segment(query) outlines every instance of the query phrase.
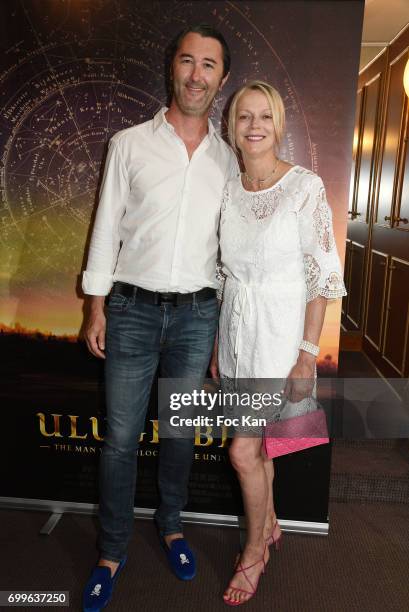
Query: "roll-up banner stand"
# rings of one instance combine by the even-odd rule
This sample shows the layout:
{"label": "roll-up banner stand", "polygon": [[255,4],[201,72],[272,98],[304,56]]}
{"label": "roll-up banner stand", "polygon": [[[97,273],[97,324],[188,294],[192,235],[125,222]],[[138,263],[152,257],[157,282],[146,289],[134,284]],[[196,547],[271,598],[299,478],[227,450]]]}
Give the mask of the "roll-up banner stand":
{"label": "roll-up banner stand", "polygon": [[[228,98],[246,81],[256,78],[268,81],[278,89],[285,101],[287,124],[281,158],[316,171],[323,179],[333,212],[337,245],[343,261],[357,80],[364,1],[155,2],[128,0],[75,2],[26,0],[0,4],[4,51],[0,58],[1,170],[0,343],[2,354],[2,380],[0,388],[2,411],[1,477],[0,506],[40,508],[56,512],[94,512],[97,502],[97,472],[105,425],[102,364],[89,355],[78,339],[82,321],[83,305],[79,278],[84,265],[107,141],[116,132],[151,118],[166,101],[164,51],[169,42],[185,25],[205,22],[220,28],[232,50],[231,77],[213,105],[213,121],[218,131],[225,132],[224,112]],[[277,514],[287,529],[323,533],[327,532],[330,461],[330,444],[276,459],[275,493]],[[242,509],[237,481],[229,463],[224,439],[213,439],[211,428],[198,429],[186,521],[236,525]],[[138,456],[139,468],[134,513],[149,517],[157,504],[156,473],[158,442],[155,388]],[[328,306],[318,369],[327,376],[336,374],[341,307],[339,302]]]}

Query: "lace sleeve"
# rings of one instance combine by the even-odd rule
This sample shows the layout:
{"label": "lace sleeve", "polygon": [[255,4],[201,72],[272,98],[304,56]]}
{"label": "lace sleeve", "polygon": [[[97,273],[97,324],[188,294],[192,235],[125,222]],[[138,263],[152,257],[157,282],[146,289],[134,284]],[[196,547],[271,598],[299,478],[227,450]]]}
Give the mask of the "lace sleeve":
{"label": "lace sleeve", "polygon": [[307,301],[311,301],[320,295],[329,299],[336,299],[346,295],[341,266],[333,233],[332,212],[327,202],[324,185],[319,177],[315,176],[298,214],[300,238],[304,259],[304,265],[307,289]]}

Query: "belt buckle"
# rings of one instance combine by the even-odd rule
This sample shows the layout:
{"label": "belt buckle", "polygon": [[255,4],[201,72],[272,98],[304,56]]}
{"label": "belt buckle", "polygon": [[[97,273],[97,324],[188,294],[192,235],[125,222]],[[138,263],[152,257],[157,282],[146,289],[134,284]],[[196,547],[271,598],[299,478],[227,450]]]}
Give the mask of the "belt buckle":
{"label": "belt buckle", "polygon": [[164,303],[169,303],[173,305],[173,306],[177,306],[178,304],[178,294],[173,292],[168,292],[170,293],[160,293],[159,296],[159,300],[161,304]]}

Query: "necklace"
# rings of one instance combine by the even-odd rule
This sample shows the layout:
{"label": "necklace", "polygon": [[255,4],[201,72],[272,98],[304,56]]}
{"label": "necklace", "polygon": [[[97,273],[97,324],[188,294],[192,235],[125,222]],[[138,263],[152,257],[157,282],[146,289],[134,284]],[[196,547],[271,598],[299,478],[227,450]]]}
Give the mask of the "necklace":
{"label": "necklace", "polygon": [[278,159],[271,173],[266,177],[262,179],[260,178],[254,178],[250,177],[246,171],[244,172],[246,180],[250,183],[252,183],[256,181],[259,183],[264,183],[270,180],[274,175],[275,174],[279,164],[281,160],[279,159]]}

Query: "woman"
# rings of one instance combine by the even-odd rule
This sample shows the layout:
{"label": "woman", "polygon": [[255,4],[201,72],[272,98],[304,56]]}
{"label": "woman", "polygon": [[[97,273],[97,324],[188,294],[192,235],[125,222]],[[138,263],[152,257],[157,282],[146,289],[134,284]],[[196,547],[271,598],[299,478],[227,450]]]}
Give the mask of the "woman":
{"label": "woman", "polygon": [[[316,356],[328,298],[336,298],[346,295],[332,229],[332,218],[321,179],[310,171],[282,160],[278,156],[284,129],[284,107],[281,97],[269,84],[259,81],[253,81],[239,90],[234,97],[229,111],[229,138],[232,146],[242,161],[246,171],[228,183],[223,200],[220,230],[220,245],[224,282],[219,332],[218,364],[221,377],[225,379],[287,379],[286,394],[292,402],[298,402],[309,394],[314,384]],[[278,545],[281,534],[274,510],[272,494],[273,464],[262,452],[262,436],[246,437],[237,435],[233,438],[230,448],[230,456],[241,486],[247,523],[247,541],[223,600],[230,605],[239,605],[249,600],[255,593],[260,575],[269,559],[269,544]],[[211,369],[215,373],[217,352],[216,346]]]}

